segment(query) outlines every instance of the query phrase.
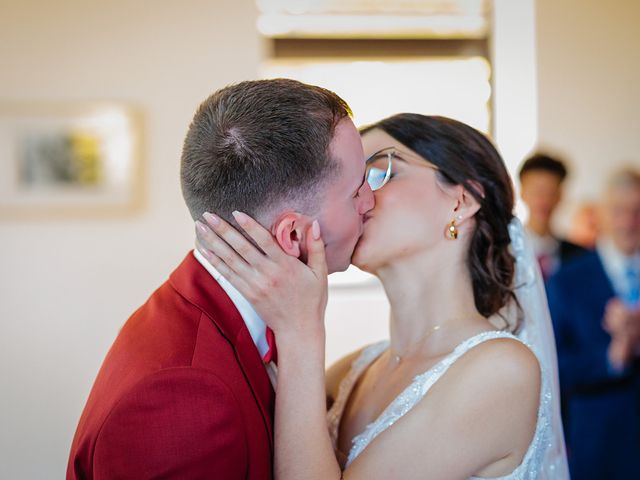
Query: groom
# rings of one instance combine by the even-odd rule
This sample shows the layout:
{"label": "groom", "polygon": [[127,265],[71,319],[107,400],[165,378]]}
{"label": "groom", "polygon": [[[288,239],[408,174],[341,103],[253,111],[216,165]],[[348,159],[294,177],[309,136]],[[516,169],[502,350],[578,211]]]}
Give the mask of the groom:
{"label": "groom", "polygon": [[[125,323],[100,369],[78,425],[68,462],[67,479],[219,478],[226,479],[272,479],[275,351],[272,337],[247,300],[201,258],[190,252],[169,278]],[[233,223],[232,211],[244,211],[269,228],[286,253],[304,258],[304,235],[315,218],[321,223],[330,273],[346,269],[362,230],[363,215],[373,207],[373,196],[364,178],[365,165],[361,141],[345,102],[332,92],[291,80],[280,79],[238,83],[218,91],[202,103],[191,122],[183,147],[181,173],[183,196],[194,220],[209,210]]]}

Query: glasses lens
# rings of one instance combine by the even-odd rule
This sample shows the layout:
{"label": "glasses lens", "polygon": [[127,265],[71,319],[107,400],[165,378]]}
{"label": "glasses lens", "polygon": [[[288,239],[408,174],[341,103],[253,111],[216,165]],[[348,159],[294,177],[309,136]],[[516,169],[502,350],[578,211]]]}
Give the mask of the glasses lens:
{"label": "glasses lens", "polygon": [[388,182],[391,174],[391,165],[393,152],[388,151],[386,152],[380,152],[375,154],[367,161],[366,178],[369,185],[372,191],[378,190]]}

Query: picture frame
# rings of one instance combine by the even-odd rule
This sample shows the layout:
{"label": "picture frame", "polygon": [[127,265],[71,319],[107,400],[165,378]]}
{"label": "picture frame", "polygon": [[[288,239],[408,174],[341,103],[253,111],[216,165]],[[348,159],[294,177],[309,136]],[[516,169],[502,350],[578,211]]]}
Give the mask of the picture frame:
{"label": "picture frame", "polygon": [[137,211],[142,207],[144,195],[141,151],[142,124],[140,111],[128,104],[116,102],[42,103],[0,103],[0,219],[91,218],[103,216],[124,215]]}

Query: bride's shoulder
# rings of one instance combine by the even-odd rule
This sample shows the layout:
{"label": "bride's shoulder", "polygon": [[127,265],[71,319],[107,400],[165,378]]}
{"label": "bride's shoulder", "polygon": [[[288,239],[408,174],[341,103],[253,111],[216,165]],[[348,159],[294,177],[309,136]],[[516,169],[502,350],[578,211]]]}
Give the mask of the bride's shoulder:
{"label": "bride's shoulder", "polygon": [[460,367],[459,371],[461,375],[479,378],[489,382],[494,379],[502,384],[512,383],[518,385],[526,385],[532,388],[540,384],[540,365],[536,356],[528,346],[515,337],[506,336],[492,339],[483,342],[470,349],[460,359]]}
{"label": "bride's shoulder", "polygon": [[464,441],[477,453],[482,453],[485,457],[514,455],[518,465],[526,452],[536,429],[540,398],[541,378],[540,366],[534,353],[524,344],[515,338],[501,337],[482,342],[469,349],[460,357],[434,386],[431,397],[417,406],[416,412],[424,421],[419,424],[439,429],[442,435],[449,435],[453,432],[463,432],[459,438],[450,437],[457,442]]}
{"label": "bride's shoulder", "polygon": [[542,377],[540,365],[536,356],[530,348],[519,340],[511,337],[502,337],[485,341],[466,351],[450,369],[449,375],[445,375],[443,384],[445,397],[460,394],[460,412],[467,408],[472,416],[480,410],[501,405],[499,409],[491,409],[499,415],[508,412],[517,415],[525,415],[535,422],[539,402]]}

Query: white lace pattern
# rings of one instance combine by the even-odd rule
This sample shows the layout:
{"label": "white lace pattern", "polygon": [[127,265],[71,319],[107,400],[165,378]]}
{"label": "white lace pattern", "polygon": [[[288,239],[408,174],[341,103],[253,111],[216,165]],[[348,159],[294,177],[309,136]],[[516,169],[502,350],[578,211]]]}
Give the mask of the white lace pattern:
{"label": "white lace pattern", "polygon": [[[347,466],[367,447],[372,440],[411,410],[427,393],[430,389],[445,373],[451,365],[470,349],[486,341],[499,338],[509,338],[517,340],[532,348],[523,341],[510,333],[499,331],[491,331],[479,334],[464,341],[452,352],[424,373],[417,375],[409,386],[394,399],[376,420],[368,425],[363,432],[353,439],[346,465]],[[552,411],[552,396],[546,373],[542,370],[540,402],[537,425],[534,437],[520,465],[508,475],[499,478],[499,480],[531,480],[538,479],[550,438]],[[353,388],[359,377],[374,360],[388,348],[388,342],[384,341],[367,347],[353,363],[351,369],[340,384],[337,398],[328,413],[328,425],[334,447],[337,451],[338,428],[345,406]]]}

